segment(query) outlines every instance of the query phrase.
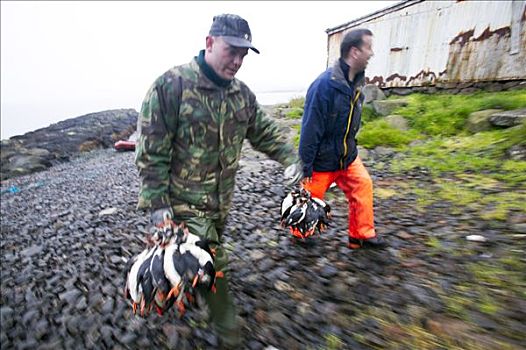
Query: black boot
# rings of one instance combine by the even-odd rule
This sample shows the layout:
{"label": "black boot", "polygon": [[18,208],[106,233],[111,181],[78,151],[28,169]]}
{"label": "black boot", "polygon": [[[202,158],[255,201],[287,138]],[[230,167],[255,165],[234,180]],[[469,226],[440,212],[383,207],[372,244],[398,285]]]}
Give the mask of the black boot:
{"label": "black boot", "polygon": [[361,239],[351,238],[350,236],[348,246],[350,249],[369,248],[382,248],[386,247],[387,243],[383,238],[382,236],[377,235],[373,237],[368,239]]}

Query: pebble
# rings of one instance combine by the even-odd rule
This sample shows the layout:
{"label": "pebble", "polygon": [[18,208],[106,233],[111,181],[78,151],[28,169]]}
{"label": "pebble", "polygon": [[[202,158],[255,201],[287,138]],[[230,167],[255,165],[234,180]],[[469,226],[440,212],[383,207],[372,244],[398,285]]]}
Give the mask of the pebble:
{"label": "pebble", "polygon": [[468,235],[467,237],[466,235],[466,240],[476,242],[486,242],[487,240],[487,238],[481,235]]}
{"label": "pebble", "polygon": [[22,255],[28,258],[32,257],[42,252],[44,248],[43,246],[39,245],[34,245],[21,251],[21,255]]}

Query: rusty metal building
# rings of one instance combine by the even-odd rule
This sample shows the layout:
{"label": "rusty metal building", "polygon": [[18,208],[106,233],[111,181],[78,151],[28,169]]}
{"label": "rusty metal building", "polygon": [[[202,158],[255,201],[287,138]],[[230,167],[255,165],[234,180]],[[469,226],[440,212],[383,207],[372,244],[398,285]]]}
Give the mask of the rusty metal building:
{"label": "rusty metal building", "polygon": [[341,40],[347,31],[357,28],[369,28],[374,34],[373,49],[375,53],[366,70],[367,82],[375,84],[383,88],[431,86],[453,86],[460,83],[479,82],[526,81],[526,1],[440,1],[406,0],[390,7],[327,30],[328,36],[328,66],[339,57],[339,48]]}

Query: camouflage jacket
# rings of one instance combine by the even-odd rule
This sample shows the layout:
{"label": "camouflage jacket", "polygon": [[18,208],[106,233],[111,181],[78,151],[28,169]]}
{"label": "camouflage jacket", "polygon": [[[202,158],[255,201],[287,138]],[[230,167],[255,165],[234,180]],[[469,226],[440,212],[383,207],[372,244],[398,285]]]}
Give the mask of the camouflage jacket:
{"label": "camouflage jacket", "polygon": [[227,88],[219,87],[206,77],[194,58],[189,64],[174,67],[157,79],[149,90],[142,106],[138,127],[140,135],[136,147],[136,162],[141,180],[138,209],[155,209],[171,206],[177,218],[204,216],[216,219],[225,219],[230,205],[243,142],[246,137],[253,147],[286,166],[297,161],[297,156],[292,146],[281,137],[277,124],[262,111],[254,95],[244,83],[235,78]]}

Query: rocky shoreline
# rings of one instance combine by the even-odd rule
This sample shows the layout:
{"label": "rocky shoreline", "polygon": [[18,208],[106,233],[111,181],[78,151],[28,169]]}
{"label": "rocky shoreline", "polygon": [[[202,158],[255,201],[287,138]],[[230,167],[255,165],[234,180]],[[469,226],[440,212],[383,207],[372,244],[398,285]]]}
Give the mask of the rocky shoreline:
{"label": "rocky shoreline", "polygon": [[79,154],[98,149],[111,148],[116,141],[127,138],[135,131],[138,114],[134,109],[118,109],[93,113],[65,120],[37,130],[13,137],[7,140],[2,140],[0,146],[1,180],[44,170],[56,164],[62,163]]}
{"label": "rocky shoreline", "polygon": [[[438,349],[521,349],[525,347],[526,313],[524,267],[525,235],[504,223],[483,221],[476,212],[456,211],[447,203],[436,203],[423,209],[416,205],[415,196],[404,183],[412,181],[421,187],[429,186],[432,180],[425,170],[416,170],[399,178],[385,171],[370,170],[377,190],[392,191],[392,196],[375,200],[377,229],[388,239],[389,248],[381,251],[365,250],[351,251],[345,246],[347,221],[345,199],[338,189],[331,190],[326,199],[334,207],[334,221],[327,233],[305,242],[296,241],[278,225],[279,203],[288,190],[282,186],[282,167],[246,145],[238,174],[233,206],[226,230],[224,243],[230,253],[231,286],[239,312],[244,334],[243,349]],[[218,339],[206,321],[206,309],[192,309],[180,320],[171,312],[163,316],[136,317],[122,295],[124,261],[143,249],[142,237],[148,226],[147,215],[136,210],[138,179],[132,153],[121,153],[108,149],[93,151],[40,172],[5,180],[2,188],[15,185],[20,191],[2,193],[1,255],[0,340],[3,349],[140,348],[217,349]],[[509,271],[518,278],[504,283],[482,278],[471,267],[474,263],[491,268],[495,263],[515,255],[522,264],[508,266]],[[371,151],[365,164],[371,169],[380,162],[388,163],[393,154]],[[466,235],[484,235],[486,242],[467,242]],[[497,305],[491,311],[478,306],[484,303]]]}

